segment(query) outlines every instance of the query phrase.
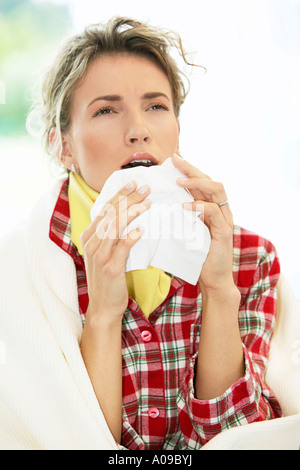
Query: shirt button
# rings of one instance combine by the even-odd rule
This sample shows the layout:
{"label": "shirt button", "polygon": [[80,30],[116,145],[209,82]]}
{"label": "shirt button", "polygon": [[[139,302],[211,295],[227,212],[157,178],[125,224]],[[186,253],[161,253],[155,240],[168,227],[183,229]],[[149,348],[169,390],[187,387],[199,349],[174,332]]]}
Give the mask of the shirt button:
{"label": "shirt button", "polygon": [[144,330],[141,334],[141,336],[144,342],[147,342],[151,341],[152,337],[152,335],[150,331],[146,330]]}
{"label": "shirt button", "polygon": [[149,408],[148,412],[148,416],[151,418],[155,418],[159,416],[159,411],[156,407],[152,407],[150,408]]}

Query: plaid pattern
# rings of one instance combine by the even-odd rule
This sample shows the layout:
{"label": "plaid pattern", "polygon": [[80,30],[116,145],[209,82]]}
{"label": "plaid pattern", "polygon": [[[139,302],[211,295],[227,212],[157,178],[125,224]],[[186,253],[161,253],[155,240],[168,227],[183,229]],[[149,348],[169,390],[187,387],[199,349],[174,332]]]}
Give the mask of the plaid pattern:
{"label": "plaid pattern", "polygon": [[71,256],[74,260],[76,269],[78,293],[80,315],[84,324],[85,315],[88,305],[88,296],[84,261],[82,256],[78,252],[76,247],[71,240],[70,213],[68,197],[68,192],[69,178],[67,178],[62,185],[50,223],[49,235],[50,239]]}
{"label": "plaid pattern", "polygon": [[[122,445],[129,449],[198,449],[224,429],[257,421],[275,418],[281,415],[280,406],[263,379],[275,319],[276,303],[276,284],[280,273],[279,263],[273,245],[264,239],[241,228],[234,226],[234,237],[233,276],[241,294],[239,322],[243,342],[246,373],[221,396],[210,400],[197,400],[194,396],[194,372],[200,336],[202,303],[199,285],[193,286],[173,276],[168,297],[147,319],[142,313],[134,300],[129,297],[128,307],[124,314],[122,338],[123,372],[123,422]],[[83,322],[88,303],[86,279],[83,259],[70,239],[70,219],[68,199],[68,179],[63,184],[52,216],[49,235],[51,239],[74,259],[77,273],[79,306]]]}

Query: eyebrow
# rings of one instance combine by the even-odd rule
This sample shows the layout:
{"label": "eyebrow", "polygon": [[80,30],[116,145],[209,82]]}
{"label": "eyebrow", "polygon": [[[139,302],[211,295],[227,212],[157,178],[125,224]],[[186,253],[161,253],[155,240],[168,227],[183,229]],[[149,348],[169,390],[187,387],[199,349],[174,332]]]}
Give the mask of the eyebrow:
{"label": "eyebrow", "polygon": [[[97,97],[91,101],[88,105],[89,108],[94,102],[99,101],[111,101],[113,102],[118,101],[122,101],[123,97],[120,95],[111,94],[113,95],[106,95]],[[143,95],[142,95],[141,99],[145,100],[148,99],[152,99],[160,97],[163,97],[170,101],[169,97],[164,93],[162,92],[148,92]]]}
{"label": "eyebrow", "polygon": [[149,93],[145,93],[142,97],[142,99],[151,99],[160,97],[164,97],[165,98],[169,101],[170,101],[168,96],[165,93],[161,92],[147,92]]}

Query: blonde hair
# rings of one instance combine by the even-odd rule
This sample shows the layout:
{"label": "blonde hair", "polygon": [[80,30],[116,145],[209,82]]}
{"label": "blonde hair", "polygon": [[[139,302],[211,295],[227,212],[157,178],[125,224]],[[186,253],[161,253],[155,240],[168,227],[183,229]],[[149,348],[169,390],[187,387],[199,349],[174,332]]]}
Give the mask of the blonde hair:
{"label": "blonde hair", "polygon": [[[175,115],[179,116],[180,108],[186,97],[188,90],[184,82],[185,80],[189,86],[188,78],[178,67],[170,52],[174,47],[187,65],[193,65],[188,62],[179,34],[151,27],[144,23],[128,18],[114,17],[106,25],[98,24],[90,25],[80,34],[75,35],[67,40],[62,46],[52,65],[46,70],[42,83],[40,103],[34,107],[29,117],[29,121],[32,116],[38,122],[43,145],[46,152],[53,155],[59,160],[62,149],[61,131],[68,131],[71,121],[70,108],[75,87],[84,75],[90,63],[96,58],[104,54],[126,53],[145,56],[154,61],[167,74],[172,90]],[[54,142],[49,142],[50,133],[52,128],[56,129]]]}

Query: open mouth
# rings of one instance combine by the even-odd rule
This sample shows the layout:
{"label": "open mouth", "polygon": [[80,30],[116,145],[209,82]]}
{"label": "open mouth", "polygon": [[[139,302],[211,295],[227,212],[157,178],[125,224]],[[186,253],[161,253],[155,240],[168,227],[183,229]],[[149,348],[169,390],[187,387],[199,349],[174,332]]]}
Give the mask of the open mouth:
{"label": "open mouth", "polygon": [[121,169],[125,169],[137,167],[139,166],[148,167],[156,165],[157,164],[148,159],[136,159],[138,160],[133,160],[126,164],[122,166],[121,165]]}

